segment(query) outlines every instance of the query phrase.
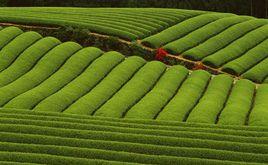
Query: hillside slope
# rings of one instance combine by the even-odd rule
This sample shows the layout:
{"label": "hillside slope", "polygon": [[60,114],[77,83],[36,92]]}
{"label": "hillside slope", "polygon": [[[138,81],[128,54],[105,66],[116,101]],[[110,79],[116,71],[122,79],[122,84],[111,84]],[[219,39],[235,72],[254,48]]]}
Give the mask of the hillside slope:
{"label": "hillside slope", "polygon": [[6,35],[0,43],[2,47],[0,51],[0,107],[9,108],[27,109],[35,111],[46,111],[107,117],[147,119],[199,123],[235,125],[268,125],[267,105],[265,101],[268,95],[268,85],[264,84],[259,86],[248,80],[243,79],[237,80],[227,75],[212,75],[204,70],[190,71],[179,65],[169,67],[158,61],[147,62],[142,58],[135,56],[125,58],[125,56],[115,51],[104,52],[97,48],[91,47],[83,48],[75,42],[68,42],[62,43],[54,37],[42,37],[38,33],[31,31],[23,33],[19,28],[9,27],[0,31],[0,35]]}
{"label": "hillside slope", "polygon": [[267,47],[268,31],[268,19],[259,19],[248,16],[240,16],[228,13],[220,13],[199,11],[175,9],[163,9],[141,8],[136,9],[120,8],[57,8],[53,7],[39,8],[31,7],[33,8],[0,8],[0,23],[9,23],[44,26],[70,26],[87,29],[95,33],[118,37],[124,40],[131,41],[130,44],[137,43],[139,46],[154,50],[162,48],[170,54],[175,56],[168,56],[170,59],[177,58],[183,61],[190,60],[223,72],[229,73],[235,76],[249,79],[258,83],[264,83],[268,82],[268,51]]}

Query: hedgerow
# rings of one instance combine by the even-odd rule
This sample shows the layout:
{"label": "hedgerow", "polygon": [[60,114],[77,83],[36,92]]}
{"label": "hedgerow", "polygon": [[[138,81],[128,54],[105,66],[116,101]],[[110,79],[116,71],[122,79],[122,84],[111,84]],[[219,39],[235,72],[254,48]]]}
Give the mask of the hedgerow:
{"label": "hedgerow", "polygon": [[[128,142],[146,144],[158,145],[176,147],[182,147],[205,148],[232,151],[260,154],[264,156],[263,154],[267,154],[267,144],[261,144],[247,143],[227,141],[223,141],[204,139],[195,139],[183,137],[169,137],[165,136],[151,135],[132,133],[125,133],[105,131],[93,130],[70,129],[53,127],[51,126],[43,126],[28,124],[12,124],[6,123],[0,125],[1,132],[11,132],[9,133],[16,132],[30,134],[35,134],[55,136],[69,138],[89,139],[96,140],[108,140],[113,141]],[[263,158],[267,159],[268,158],[262,157]],[[42,125],[42,122],[39,123]]]}
{"label": "hedgerow", "polygon": [[248,115],[251,108],[254,94],[255,90],[255,86],[252,82],[248,80],[243,79],[236,82],[228,99],[224,109],[222,111],[219,117],[218,123],[220,124],[233,125],[244,125],[247,121],[247,115]]}
{"label": "hedgerow", "polygon": [[[73,35],[70,37],[75,37],[85,45],[89,44],[99,46],[105,50],[116,50],[128,55],[138,53],[136,54],[151,60],[156,48],[162,47],[169,53],[180,56],[176,61],[169,55],[166,61],[179,63],[182,59],[182,64],[186,63],[187,67],[192,67],[192,65],[188,65],[188,59],[201,62],[211,67],[205,67],[212,72],[217,72],[225,71],[232,74],[240,75],[256,65],[266,57],[260,49],[262,43],[265,39],[267,20],[263,19],[258,19],[247,16],[238,16],[234,14],[175,9],[133,9],[111,8],[108,10],[101,8],[93,8],[89,9],[83,8],[54,8],[47,7],[43,8],[1,8],[0,15],[0,21],[9,23],[33,25],[42,26],[46,26],[69,27],[79,29],[78,31],[83,30],[82,36],[77,36]],[[261,52],[261,56],[254,58],[254,60],[249,60],[248,54],[256,54]],[[103,40],[109,36],[118,38],[115,43],[107,38],[107,42],[102,43]],[[243,68],[238,66],[239,61],[243,61]],[[254,74],[252,80],[257,82],[262,83],[258,78],[255,80]],[[138,47],[133,47],[133,43],[137,43]],[[60,37],[60,33],[55,32],[55,35]],[[139,48],[147,50],[139,52]],[[218,68],[220,69],[217,71],[213,69]],[[44,32],[50,28],[45,28]],[[24,28],[28,29],[31,25]],[[140,55],[144,52],[146,55]],[[62,37],[66,40],[67,37]]]}
{"label": "hedgerow", "polygon": [[0,86],[3,86],[8,84],[14,81],[27,72],[49,51],[61,43],[58,39],[51,37],[46,37],[44,38],[39,40],[35,43],[33,44],[21,53],[13,63],[7,68],[1,72],[0,77]]}
{"label": "hedgerow", "polygon": [[122,120],[117,118],[112,118],[92,116],[80,115],[71,114],[57,113],[41,111],[37,112],[38,111],[31,111],[24,109],[0,108],[0,113],[6,117],[16,118],[16,116],[26,119],[30,118],[31,119],[35,118],[39,120],[46,120],[53,121],[57,120],[67,122],[87,124],[109,125],[113,126],[122,127],[132,128],[151,129],[164,130],[175,131],[204,132],[214,133],[219,134],[227,134],[236,136],[253,137],[268,137],[267,133],[268,129],[265,127],[260,126],[250,127],[246,126],[222,125],[194,123],[190,123],[171,121],[162,121],[164,120],[159,121],[155,120],[127,119]]}
{"label": "hedgerow", "polygon": [[[138,38],[143,38],[159,31],[163,29],[162,25],[169,26],[186,18],[194,16],[204,12],[192,12],[180,10],[169,10],[161,11],[154,9],[147,10],[147,9],[134,10],[132,9],[109,9],[109,11],[101,9],[92,9],[88,10],[82,9],[67,9],[61,8],[50,10],[53,8],[40,8],[38,11],[34,8],[18,8],[16,11],[11,8],[3,8],[1,11],[2,16],[0,19],[2,21],[26,23],[55,25],[80,27],[84,27],[90,30],[95,32],[107,34],[130,40],[134,40]],[[70,12],[74,12],[70,16]],[[157,13],[153,11],[158,11]],[[143,22],[146,20],[148,22]]]}
{"label": "hedgerow", "polygon": [[224,30],[239,23],[252,19],[252,17],[242,16],[234,16],[230,17],[226,17],[220,18],[210,23],[203,26],[188,34],[187,35],[165,45],[166,46],[162,47],[170,52],[174,52],[175,54],[180,53],[178,54],[185,52],[185,51],[194,47],[205,41],[210,38],[218,34]]}
{"label": "hedgerow", "polygon": [[211,75],[208,73],[204,71],[194,71],[194,72],[190,74],[189,78],[186,79],[176,94],[163,109],[156,118],[158,120],[164,120],[185,121],[189,114],[191,109],[195,106],[199,99],[202,95],[209,81]]}
{"label": "hedgerow", "polygon": [[1,49],[0,54],[0,71],[2,71],[8,67],[20,54],[21,53],[30,46],[37,41],[43,37],[39,34],[35,32],[26,32],[24,33],[23,33],[14,39]]}
{"label": "hedgerow", "polygon": [[8,102],[9,100],[39,84],[46,79],[61,67],[66,60],[77,51],[82,48],[79,44],[72,42],[66,42],[56,47],[47,53],[34,67],[34,68],[22,76],[18,79],[5,86],[0,89],[0,105],[2,106]]}
{"label": "hedgerow", "polygon": [[[0,164],[24,163],[43,164],[172,164],[268,164],[268,147],[267,106],[268,88],[266,84],[258,85],[248,80],[238,80],[224,74],[214,76],[204,70],[190,71],[181,66],[169,66],[157,61],[148,62],[137,56],[127,57],[115,51],[105,52],[97,48],[91,47],[84,48],[75,42],[64,42],[52,37],[44,37],[33,31],[23,33],[19,28],[0,28],[0,108],[0,127]],[[153,52],[158,51],[145,47],[140,43],[155,48],[161,47],[177,55],[182,54],[181,59],[187,58],[200,61],[193,64],[196,69],[210,68],[202,64],[210,65],[214,68],[224,66],[218,70],[224,70],[258,82],[268,82],[266,67],[267,59],[267,20],[231,14],[167,9],[110,9],[46,8],[6,8],[0,11],[0,21],[41,25],[70,25],[87,29],[78,35],[87,38],[88,33],[96,35],[95,32],[114,36],[109,41],[123,42],[140,47],[136,51],[147,49]],[[120,47],[122,44],[112,43]],[[134,41],[127,42],[121,39]]]}
{"label": "hedgerow", "polygon": [[225,75],[218,75],[213,78],[209,84],[206,91],[195,107],[193,109],[189,115],[187,119],[187,122],[195,122],[208,123],[212,124],[217,122],[217,119],[218,115],[221,111],[227,99],[231,89],[233,83],[233,79],[229,76]]}
{"label": "hedgerow", "polygon": [[165,71],[166,67],[164,64],[159,62],[154,61],[148,63],[140,70],[135,75],[131,80],[127,83],[110,99],[98,109],[94,115],[98,116],[117,117],[124,117],[125,113],[138,101],[148,92],[152,89],[155,84]]}
{"label": "hedgerow", "polygon": [[266,24],[267,24],[267,20],[257,19],[253,19],[235,25],[227,29],[215,36],[211,38],[197,46],[184,52],[182,55],[186,58],[194,60],[201,60],[209,55],[210,55],[225,47],[237,39],[250,32]]}
{"label": "hedgerow", "polygon": [[249,125],[256,126],[254,125],[264,126],[268,126],[267,113],[267,107],[268,105],[266,99],[267,101],[268,95],[268,84],[264,84],[260,86],[259,86],[256,93],[255,99],[252,110],[249,116]]}
{"label": "hedgerow", "polygon": [[235,75],[240,75],[248,70],[249,70],[263,60],[268,57],[268,53],[267,48],[268,44],[268,40],[267,39],[253,48],[251,49],[240,57],[224,65],[223,66],[222,70]]}
{"label": "hedgerow", "polygon": [[[119,53],[115,52],[107,52],[109,53],[104,53],[101,57],[96,60],[80,75],[56,93],[49,97],[48,97],[41,102],[37,105],[35,106],[33,110],[38,111],[47,111],[62,112],[74,102],[84,95],[97,85],[111,70],[124,60],[124,56]],[[48,109],[47,106],[52,106],[52,107]]]}
{"label": "hedgerow", "polygon": [[20,29],[16,27],[7,27],[0,30],[0,49],[1,49],[7,44],[14,39],[14,38],[23,33],[24,32]]}
{"label": "hedgerow", "polygon": [[[54,144],[59,141],[57,138],[53,138],[54,145],[46,144],[38,145],[40,144],[26,144],[6,142],[0,142],[0,145],[4,151],[31,153],[36,153],[53,155],[66,156],[78,158],[98,159],[127,162],[144,163],[148,164],[149,163],[161,164],[180,163],[182,158],[200,158],[199,153],[206,152],[206,155],[201,155],[201,159],[217,159],[217,161],[226,159],[230,161],[251,162],[258,162],[260,163],[265,162],[265,156],[255,154],[239,153],[224,151],[211,150],[207,149],[185,148],[173,148],[165,146],[155,146],[143,144],[131,144],[125,143],[121,144],[116,142],[98,141],[100,142],[95,141],[90,144],[90,143],[86,146],[80,146],[77,143],[75,147],[66,146],[64,145]],[[176,156],[179,152],[181,156]],[[81,142],[84,140],[80,140],[80,144]]]}
{"label": "hedgerow", "polygon": [[[169,101],[174,95],[177,90],[183,82],[187,77],[188,75],[188,71],[186,68],[179,66],[174,66],[170,68],[168,68],[168,69],[165,73],[159,80],[153,89],[148,93],[137,103],[129,109],[125,116],[125,118],[129,118],[148,119],[154,119],[161,110]],[[146,109],[146,111],[143,110]]]}
{"label": "hedgerow", "polygon": [[[218,19],[230,16],[232,16],[232,14],[216,14],[212,13],[214,14],[205,14],[194,17],[190,19],[188,19],[178,24],[168,28],[157,34],[149,37],[142,40],[142,43],[147,46],[149,46],[155,48],[160,47],[170,42],[180,38],[189,33],[209,23]],[[178,53],[180,52],[175,52]]]}
{"label": "hedgerow", "polygon": [[64,113],[85,114],[91,115],[92,114],[103,104],[109,99],[127,82],[136,74],[145,63],[145,62],[142,58],[136,57],[130,57],[120,64],[115,68],[94,88],[88,93],[80,98],[74,103],[64,110]]}
{"label": "hedgerow", "polygon": [[210,55],[202,60],[203,62],[204,63],[210,65],[214,67],[219,67],[224,64],[230,61],[239,57],[249,50],[257,45],[263,41],[268,37],[267,33],[268,27],[268,25],[264,25],[266,26],[261,26],[261,27],[248,33],[244,36],[240,38],[233,42],[229,45],[223,49],[220,50],[215,53]]}
{"label": "hedgerow", "polygon": [[[120,122],[109,122],[103,123],[94,121],[90,120],[86,120],[86,123],[80,123],[75,120],[70,121],[66,120],[69,118],[53,117],[47,118],[40,118],[36,115],[29,116],[21,115],[9,115],[1,114],[1,122],[4,124],[18,124],[35,125],[37,124],[41,126],[52,127],[74,129],[93,131],[110,131],[120,133],[129,133],[143,135],[154,135],[161,136],[182,138],[197,139],[201,139],[221,141],[238,142],[245,143],[268,144],[267,138],[259,138],[261,136],[265,137],[265,135],[259,132],[253,132],[247,131],[243,132],[248,135],[246,136],[243,134],[233,134],[233,132],[229,130],[225,131],[219,129],[218,132],[213,132],[208,129],[201,129],[197,126],[196,130],[199,129],[199,131],[194,131],[190,129],[186,130],[184,126],[180,129],[176,130],[166,130],[155,127],[153,128],[145,128],[149,125],[143,125],[146,127],[139,127],[139,125],[127,123],[124,127]],[[260,136],[258,136],[255,137],[250,134],[255,133]],[[70,122],[75,121],[75,124]],[[56,120],[59,119],[59,121]],[[131,126],[131,128],[128,127]]]}
{"label": "hedgerow", "polygon": [[264,80],[268,75],[267,69],[268,63],[268,58],[265,58],[265,59],[256,65],[246,72],[242,74],[242,77],[247,79],[252,80],[259,83],[262,83]]}
{"label": "hedgerow", "polygon": [[6,104],[5,103],[5,107],[15,107],[13,108],[19,107],[17,108],[31,109],[41,101],[47,97],[51,95],[56,92],[64,86],[70,82],[84,71],[86,67],[88,67],[91,63],[93,61],[97,58],[102,54],[102,51],[96,48],[92,47],[88,47],[80,50],[74,54],[67,60],[63,66],[47,79],[45,80],[40,84],[29,91],[26,92],[14,98]]}

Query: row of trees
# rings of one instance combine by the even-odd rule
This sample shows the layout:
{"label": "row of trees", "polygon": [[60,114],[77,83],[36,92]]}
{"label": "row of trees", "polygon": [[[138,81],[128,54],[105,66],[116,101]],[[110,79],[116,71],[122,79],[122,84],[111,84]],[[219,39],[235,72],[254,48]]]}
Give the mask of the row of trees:
{"label": "row of trees", "polygon": [[229,12],[238,14],[251,15],[259,17],[267,17],[268,7],[268,0],[0,0],[0,5],[9,6],[64,6],[87,7],[155,7],[164,8],[162,7],[169,8],[180,8],[202,10],[206,10],[224,12]]}

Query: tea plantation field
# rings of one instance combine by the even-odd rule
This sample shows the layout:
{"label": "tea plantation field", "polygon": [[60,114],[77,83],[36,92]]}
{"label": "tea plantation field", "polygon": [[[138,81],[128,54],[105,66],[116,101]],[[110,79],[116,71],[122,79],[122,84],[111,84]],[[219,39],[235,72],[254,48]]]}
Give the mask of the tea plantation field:
{"label": "tea plantation field", "polygon": [[86,28],[93,32],[119,37],[133,42],[137,42],[143,46],[149,47],[154,49],[163,48],[169,53],[184,59],[189,59],[193,61],[198,61],[207,66],[241,77],[260,83],[268,82],[268,58],[267,46],[268,30],[267,19],[259,19],[248,16],[240,16],[228,13],[220,13],[199,11],[175,9],[153,9],[147,8],[143,9],[111,8],[52,8],[47,7],[45,8],[1,8],[0,13],[0,22],[6,22],[35,25],[47,25],[70,26]]}
{"label": "tea plantation field", "polygon": [[83,27],[100,34],[115,36],[130,42],[136,42],[145,47],[155,49],[162,48],[172,54],[223,70],[234,75],[223,74],[215,75],[203,70],[190,70],[181,65],[167,65],[159,61],[147,61],[135,55],[127,56],[116,51],[104,51],[96,47],[84,47],[73,41],[63,42],[54,37],[41,35],[34,31],[24,31],[14,26],[0,27],[0,164],[53,164],[57,165],[68,164],[142,164],[223,165],[268,164],[268,83],[267,59],[268,55],[267,40],[267,20],[233,14],[171,9],[133,9],[39,8],[0,8],[0,23],[11,23],[44,26],[63,26],[67,25]]}
{"label": "tea plantation field", "polygon": [[147,62],[142,58],[135,56],[125,58],[125,56],[115,51],[104,52],[97,48],[91,47],[83,48],[75,42],[68,42],[62,43],[54,37],[43,37],[34,31],[23,32],[15,27],[7,27],[0,31],[5,37],[1,42],[2,47],[0,53],[0,106],[6,108],[27,109],[35,111],[45,111],[122,118],[154,119],[158,120],[177,121],[242,125],[246,124],[253,125],[268,125],[268,114],[266,110],[268,106],[265,102],[268,96],[268,84],[260,85],[257,89],[254,83],[246,79],[236,80],[225,74],[214,76],[204,70],[199,70],[191,72],[182,66],[176,65],[169,67],[158,61]]}
{"label": "tea plantation field", "polygon": [[55,113],[51,113],[23,110],[0,109],[0,147],[0,159],[1,163],[6,163],[23,162],[39,164],[125,164],[215,164],[267,164],[268,160],[267,155],[267,143],[268,133],[267,127],[253,127],[221,126],[172,122],[128,119],[124,120],[113,118],[94,117]]}

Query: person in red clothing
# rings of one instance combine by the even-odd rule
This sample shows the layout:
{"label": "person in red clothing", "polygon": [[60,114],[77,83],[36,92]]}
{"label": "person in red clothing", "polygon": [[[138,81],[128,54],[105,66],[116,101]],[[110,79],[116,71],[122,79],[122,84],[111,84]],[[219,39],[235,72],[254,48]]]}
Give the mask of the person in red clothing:
{"label": "person in red clothing", "polygon": [[156,53],[155,60],[162,61],[163,61],[165,56],[167,56],[168,53],[162,48],[158,48]]}

